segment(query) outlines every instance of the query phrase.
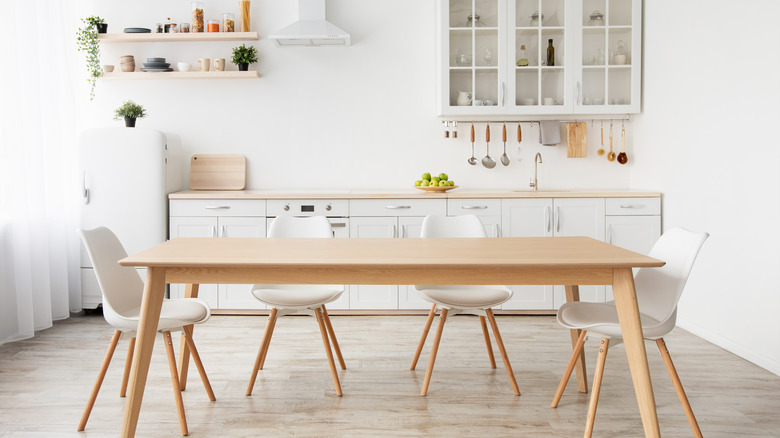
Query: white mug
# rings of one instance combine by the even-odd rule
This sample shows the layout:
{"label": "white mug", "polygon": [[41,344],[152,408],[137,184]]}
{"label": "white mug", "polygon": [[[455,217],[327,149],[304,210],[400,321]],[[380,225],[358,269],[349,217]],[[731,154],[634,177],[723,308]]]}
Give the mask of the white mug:
{"label": "white mug", "polygon": [[210,58],[199,58],[197,62],[198,69],[202,71],[209,71],[210,69]]}
{"label": "white mug", "polygon": [[225,59],[223,58],[218,58],[214,60],[214,67],[216,71],[224,71],[225,69]]}
{"label": "white mug", "polygon": [[555,99],[551,97],[545,97],[543,100],[544,105],[554,105],[555,103]]}

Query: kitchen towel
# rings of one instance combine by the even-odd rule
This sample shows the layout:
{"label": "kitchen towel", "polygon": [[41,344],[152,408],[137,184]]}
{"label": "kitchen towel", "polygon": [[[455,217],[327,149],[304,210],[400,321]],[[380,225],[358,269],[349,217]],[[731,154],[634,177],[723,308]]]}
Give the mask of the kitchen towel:
{"label": "kitchen towel", "polygon": [[543,145],[549,146],[553,146],[558,145],[561,141],[559,124],[561,123],[557,120],[548,120],[546,121],[539,121],[540,128],[539,129],[539,142]]}

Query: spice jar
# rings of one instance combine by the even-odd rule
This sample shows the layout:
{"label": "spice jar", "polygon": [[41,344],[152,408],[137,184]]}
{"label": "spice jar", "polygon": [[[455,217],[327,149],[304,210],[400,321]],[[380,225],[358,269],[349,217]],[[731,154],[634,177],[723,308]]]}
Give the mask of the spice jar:
{"label": "spice jar", "polygon": [[163,25],[160,23],[156,23],[156,33],[163,33]]}
{"label": "spice jar", "polygon": [[192,2],[192,25],[191,29],[193,33],[198,32],[204,32],[204,15],[203,4],[200,2]]}
{"label": "spice jar", "polygon": [[235,15],[232,13],[222,13],[222,32],[235,32]]}
{"label": "spice jar", "polygon": [[171,23],[169,32],[172,33],[178,33],[179,31],[176,23]]}
{"label": "spice jar", "polygon": [[189,33],[190,31],[190,24],[188,23],[181,23],[180,28],[180,32],[183,33]]}
{"label": "spice jar", "polygon": [[207,32],[219,32],[219,21],[215,20],[207,20]]}

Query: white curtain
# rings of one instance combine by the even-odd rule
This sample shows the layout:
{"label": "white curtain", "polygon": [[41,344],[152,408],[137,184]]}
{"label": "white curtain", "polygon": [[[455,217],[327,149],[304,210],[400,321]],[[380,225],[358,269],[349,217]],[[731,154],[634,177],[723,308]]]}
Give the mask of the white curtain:
{"label": "white curtain", "polygon": [[3,2],[4,23],[0,28],[0,89],[2,93],[0,100],[0,233],[0,344],[34,336],[35,331],[52,327],[52,321],[69,317],[69,309],[78,307],[78,263],[79,243],[74,231],[77,225],[78,198],[74,196],[73,190],[78,155],[76,146],[79,102],[77,98],[78,83],[85,75],[78,77],[80,58],[75,51],[75,32],[79,24],[74,13],[74,0],[11,0]]}

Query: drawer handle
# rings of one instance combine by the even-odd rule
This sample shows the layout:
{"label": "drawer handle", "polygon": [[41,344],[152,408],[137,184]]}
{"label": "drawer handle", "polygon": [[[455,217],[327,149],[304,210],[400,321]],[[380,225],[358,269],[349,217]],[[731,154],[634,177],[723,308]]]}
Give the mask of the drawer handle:
{"label": "drawer handle", "polygon": [[623,204],[625,205],[620,205],[620,208],[633,209],[644,208],[647,206],[643,204]]}
{"label": "drawer handle", "polygon": [[346,223],[331,223],[331,227],[334,228],[341,228],[346,227]]}
{"label": "drawer handle", "polygon": [[409,209],[413,207],[406,205],[405,205],[389,205],[384,208],[389,209]]}
{"label": "drawer handle", "polygon": [[205,209],[212,210],[216,210],[229,209],[232,207],[228,206],[206,206]]}
{"label": "drawer handle", "polygon": [[465,209],[486,209],[489,207],[487,206],[471,206],[465,205],[460,208]]}

